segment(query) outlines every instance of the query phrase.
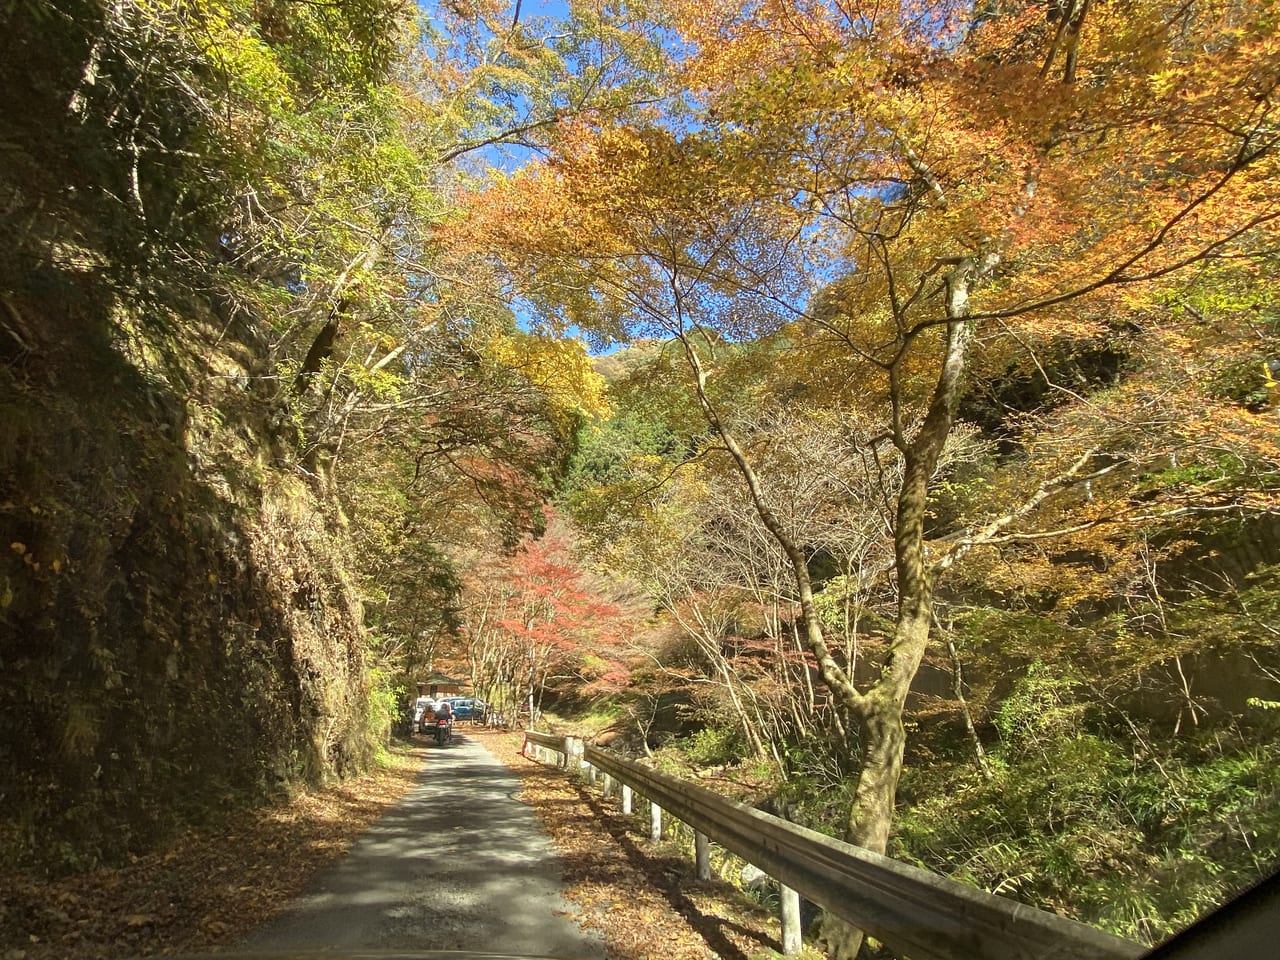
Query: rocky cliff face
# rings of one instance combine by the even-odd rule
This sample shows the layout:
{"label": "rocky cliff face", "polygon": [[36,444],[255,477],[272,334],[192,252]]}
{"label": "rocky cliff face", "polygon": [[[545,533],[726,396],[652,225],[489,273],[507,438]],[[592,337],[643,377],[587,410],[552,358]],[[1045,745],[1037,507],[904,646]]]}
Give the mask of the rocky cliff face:
{"label": "rocky cliff face", "polygon": [[0,303],[0,726],[0,862],[70,867],[143,849],[166,832],[295,783],[337,777],[367,762],[372,749],[359,602],[347,577],[344,530],[335,506],[321,500],[293,458],[294,433],[276,396],[277,382],[255,366],[251,330],[195,306],[180,321],[139,315],[157,309],[79,297],[74,286],[42,292],[32,283]]}

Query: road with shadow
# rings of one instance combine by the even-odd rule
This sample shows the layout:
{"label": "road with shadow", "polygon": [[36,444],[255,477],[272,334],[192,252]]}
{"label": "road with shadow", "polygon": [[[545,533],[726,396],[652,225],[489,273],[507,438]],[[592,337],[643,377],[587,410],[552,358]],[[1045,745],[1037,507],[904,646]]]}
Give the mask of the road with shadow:
{"label": "road with shadow", "polygon": [[603,960],[602,942],[581,931],[569,916],[573,909],[560,895],[560,864],[529,808],[517,800],[518,780],[459,724],[453,742],[442,747],[430,742],[428,760],[414,789],[356,843],[348,855],[320,875],[308,892],[242,946],[267,953],[306,950],[473,950],[512,955],[553,957],[565,960]]}

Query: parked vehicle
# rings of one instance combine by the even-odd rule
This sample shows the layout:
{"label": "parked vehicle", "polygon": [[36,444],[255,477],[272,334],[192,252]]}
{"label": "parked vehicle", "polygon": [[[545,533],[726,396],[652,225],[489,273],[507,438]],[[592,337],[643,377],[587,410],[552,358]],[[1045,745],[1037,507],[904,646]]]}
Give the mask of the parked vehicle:
{"label": "parked vehicle", "polygon": [[478,722],[483,720],[485,713],[485,702],[477,698],[451,698],[449,702],[453,708],[455,718],[461,720],[470,720]]}

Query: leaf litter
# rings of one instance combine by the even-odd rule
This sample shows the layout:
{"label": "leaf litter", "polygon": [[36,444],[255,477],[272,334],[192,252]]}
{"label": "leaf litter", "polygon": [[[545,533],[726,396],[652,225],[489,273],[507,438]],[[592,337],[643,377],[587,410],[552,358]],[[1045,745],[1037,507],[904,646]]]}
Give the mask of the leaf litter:
{"label": "leaf litter", "polygon": [[[562,859],[566,898],[580,909],[579,921],[603,935],[609,960],[716,960],[750,960],[777,955],[781,950],[779,924],[775,912],[749,901],[736,886],[722,879],[697,880],[691,839],[654,841],[649,839],[647,812],[624,816],[618,803],[601,799],[598,790],[521,755],[521,734],[489,733],[482,741],[523,783],[520,798],[531,805]],[[803,956],[820,956],[808,950]]]}
{"label": "leaf litter", "polygon": [[[11,871],[0,872],[0,960],[99,960],[179,954],[214,954],[229,949],[285,908],[320,870],[344,854],[358,837],[413,786],[429,753],[420,745],[396,748],[391,765],[341,784],[299,795],[283,805],[232,814],[221,828],[186,832],[163,850],[73,876],[49,878]],[[520,755],[520,733],[470,730],[521,781],[520,799],[532,807],[562,860],[565,897],[578,909],[576,920],[603,937],[609,960],[643,960],[660,955],[665,960],[757,960],[780,951],[777,917],[722,880],[698,881],[689,852],[679,840],[650,841],[639,815],[625,816],[584,784]]]}

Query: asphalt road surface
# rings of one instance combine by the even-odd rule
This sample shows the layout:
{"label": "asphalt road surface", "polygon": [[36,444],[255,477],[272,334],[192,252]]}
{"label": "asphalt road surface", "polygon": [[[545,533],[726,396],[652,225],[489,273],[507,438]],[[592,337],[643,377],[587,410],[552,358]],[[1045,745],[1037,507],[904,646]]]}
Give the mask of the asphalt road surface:
{"label": "asphalt road surface", "polygon": [[442,747],[429,743],[430,756],[415,788],[355,844],[348,855],[320,875],[308,892],[242,946],[246,949],[271,953],[307,950],[471,950],[513,955],[554,957],[566,960],[604,960],[604,946],[566,917],[573,909],[560,895],[559,863],[529,808],[515,798],[519,788],[516,778],[458,723],[452,743]]}

